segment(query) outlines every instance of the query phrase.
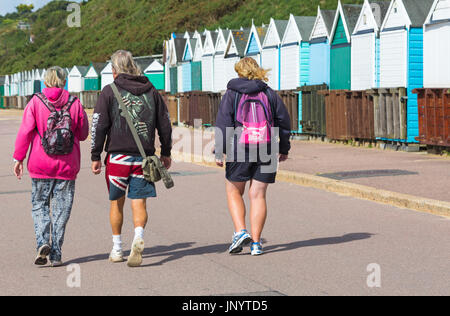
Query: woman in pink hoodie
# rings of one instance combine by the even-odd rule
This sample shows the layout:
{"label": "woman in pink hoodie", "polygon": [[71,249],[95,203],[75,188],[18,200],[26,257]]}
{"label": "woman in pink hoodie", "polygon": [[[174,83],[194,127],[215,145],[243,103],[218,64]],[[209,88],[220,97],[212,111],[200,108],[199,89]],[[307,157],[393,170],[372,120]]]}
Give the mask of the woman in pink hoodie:
{"label": "woman in pink hoodie", "polygon": [[[14,162],[15,160],[14,173],[19,180],[23,177],[23,163],[31,146],[27,167],[32,181],[32,211],[37,243],[37,256],[35,260],[35,265],[45,265],[49,255],[52,266],[58,266],[62,264],[62,248],[66,226],[71,214],[75,189],[75,181],[80,169],[80,142],[87,139],[89,132],[89,125],[87,116],[79,100],[71,96],[64,88],[67,76],[66,71],[59,67],[53,67],[47,70],[45,77],[45,84],[47,88],[42,93],[34,95],[24,111],[23,120],[15,143]],[[50,203],[52,199],[52,215],[50,218]]]}

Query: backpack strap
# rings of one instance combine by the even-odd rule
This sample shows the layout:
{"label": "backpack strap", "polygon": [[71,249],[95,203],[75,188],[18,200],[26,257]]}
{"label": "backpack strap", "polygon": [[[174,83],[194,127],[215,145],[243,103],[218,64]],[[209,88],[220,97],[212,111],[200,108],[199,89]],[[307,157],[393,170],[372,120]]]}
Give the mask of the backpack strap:
{"label": "backpack strap", "polygon": [[56,108],[54,106],[43,93],[35,93],[34,96],[35,96],[47,107],[49,111],[53,113],[53,112],[57,112]]}
{"label": "backpack strap", "polygon": [[73,104],[77,99],[77,97],[70,95],[69,94],[69,98],[67,104],[62,108],[65,109],[67,110],[65,111],[70,111],[71,108]]}
{"label": "backpack strap", "polygon": [[276,104],[276,101],[275,101],[272,93],[270,88],[268,87],[265,92],[268,98],[269,104],[270,104],[272,120],[274,121],[275,124],[275,108],[274,104]]}
{"label": "backpack strap", "polygon": [[236,125],[237,117],[237,111],[240,99],[241,99],[242,95],[242,94],[236,91],[236,93],[234,105],[234,122]]}

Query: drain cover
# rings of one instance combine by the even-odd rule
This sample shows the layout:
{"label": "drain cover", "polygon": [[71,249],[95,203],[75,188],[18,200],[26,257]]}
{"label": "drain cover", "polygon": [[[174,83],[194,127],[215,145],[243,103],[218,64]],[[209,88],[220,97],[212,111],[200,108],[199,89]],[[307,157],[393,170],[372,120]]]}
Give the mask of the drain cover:
{"label": "drain cover", "polygon": [[420,173],[405,170],[391,169],[386,170],[364,170],[345,172],[330,173],[324,174],[319,174],[319,176],[336,180],[356,179],[360,178],[383,177],[398,176],[413,175],[417,175]]}

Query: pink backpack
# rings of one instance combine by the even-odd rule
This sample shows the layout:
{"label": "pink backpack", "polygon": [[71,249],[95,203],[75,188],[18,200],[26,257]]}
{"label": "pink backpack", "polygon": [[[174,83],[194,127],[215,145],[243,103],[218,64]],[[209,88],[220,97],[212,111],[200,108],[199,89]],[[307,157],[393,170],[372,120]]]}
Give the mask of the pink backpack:
{"label": "pink backpack", "polygon": [[240,137],[239,143],[247,145],[252,145],[267,144],[271,142],[271,129],[274,125],[273,111],[268,97],[265,92],[260,92],[256,94],[244,94],[239,98],[241,94],[237,93],[235,104],[235,122],[239,122],[243,127],[242,133]]}
{"label": "pink backpack", "polygon": [[44,94],[40,93],[36,93],[35,96],[38,97],[51,113],[50,114],[47,121],[47,129],[42,136],[38,133],[40,137],[43,148],[47,155],[65,155],[69,154],[73,151],[74,139],[74,135],[71,129],[72,121],[70,113],[71,106],[75,102],[76,98],[72,96],[70,96],[67,104],[63,106],[61,110],[57,111],[53,104],[48,100]]}

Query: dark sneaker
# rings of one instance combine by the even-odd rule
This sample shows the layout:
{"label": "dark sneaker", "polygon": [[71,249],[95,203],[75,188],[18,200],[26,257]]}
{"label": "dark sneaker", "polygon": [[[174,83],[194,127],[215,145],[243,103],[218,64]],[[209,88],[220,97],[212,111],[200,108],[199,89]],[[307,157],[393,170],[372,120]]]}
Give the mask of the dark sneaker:
{"label": "dark sneaker", "polygon": [[37,265],[42,266],[47,264],[48,260],[47,261],[47,256],[49,255],[51,250],[50,246],[46,245],[44,245],[39,248],[37,256],[35,260],[35,265]]}

